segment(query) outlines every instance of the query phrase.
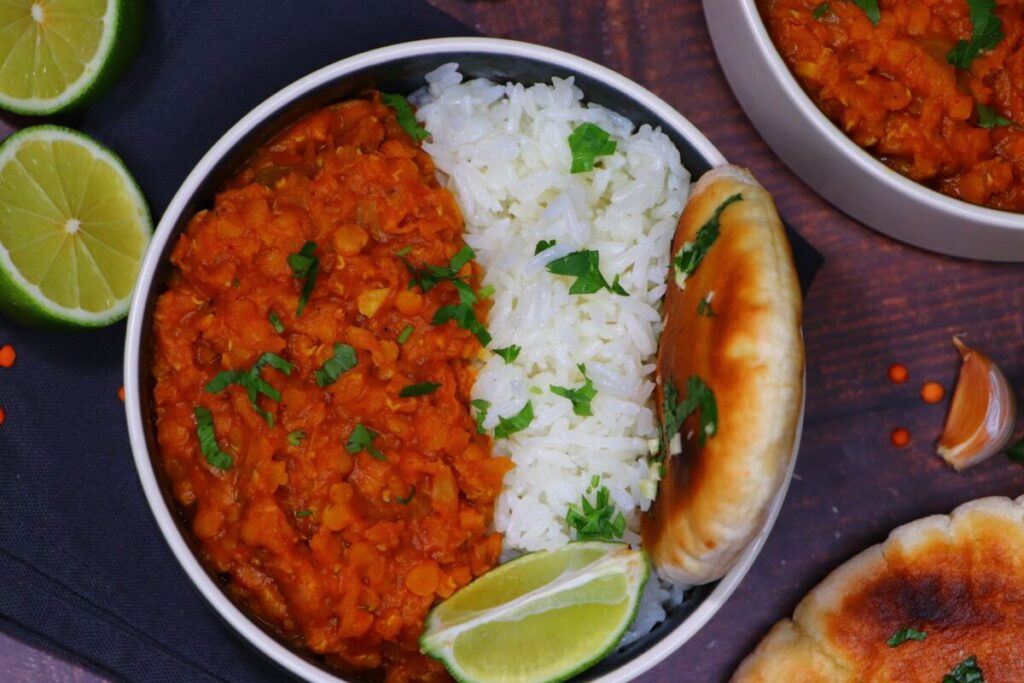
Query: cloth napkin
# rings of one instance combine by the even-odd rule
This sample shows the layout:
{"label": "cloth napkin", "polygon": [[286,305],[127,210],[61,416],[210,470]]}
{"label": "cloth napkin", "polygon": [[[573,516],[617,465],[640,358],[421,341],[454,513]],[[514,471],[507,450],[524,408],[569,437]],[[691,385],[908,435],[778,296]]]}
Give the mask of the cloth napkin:
{"label": "cloth napkin", "polygon": [[[148,509],[134,470],[119,389],[122,383],[123,324],[91,333],[32,331],[0,317],[0,343],[13,343],[19,355],[14,368],[0,371],[0,405],[6,413],[0,441],[0,630],[86,665],[111,678],[150,683],[263,682],[288,678],[226,627],[195,590],[168,549]],[[158,218],[190,169],[221,134],[260,101],[296,78],[338,59],[386,44],[430,37],[472,34],[471,30],[419,0],[305,0],[301,3],[278,0],[150,0],[142,50],[114,90],[84,111],[58,122],[89,132],[120,154],[139,182]],[[798,234],[790,233],[804,285],[808,286],[822,259]]]}

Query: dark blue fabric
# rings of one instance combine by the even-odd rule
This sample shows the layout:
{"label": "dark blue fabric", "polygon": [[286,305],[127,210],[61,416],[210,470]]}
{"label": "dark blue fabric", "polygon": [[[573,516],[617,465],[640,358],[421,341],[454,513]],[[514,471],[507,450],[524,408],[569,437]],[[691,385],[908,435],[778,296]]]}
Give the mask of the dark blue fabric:
{"label": "dark blue fabric", "polygon": [[[148,683],[261,682],[286,678],[223,625],[194,589],[168,549],[146,505],[131,460],[122,405],[118,399],[124,325],[82,334],[28,330],[0,318],[0,343],[14,343],[20,355],[13,369],[0,370],[0,405],[8,414],[0,438],[0,629],[94,667],[109,676]],[[468,34],[472,31],[418,0],[244,0],[150,0],[143,50],[115,89],[92,107],[62,122],[93,134],[120,154],[137,177],[157,218],[193,164],[227,128],[271,93],[308,72],[343,57],[387,44],[426,37]],[[799,236],[791,233],[803,282],[808,285],[821,259]]]}

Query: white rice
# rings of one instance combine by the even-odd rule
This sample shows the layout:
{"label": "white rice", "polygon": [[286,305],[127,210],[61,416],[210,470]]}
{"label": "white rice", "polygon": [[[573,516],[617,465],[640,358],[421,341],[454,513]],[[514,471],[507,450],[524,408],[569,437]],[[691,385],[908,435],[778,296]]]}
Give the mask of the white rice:
{"label": "white rice", "polygon": [[[689,191],[689,176],[668,136],[646,125],[636,129],[631,121],[602,107],[583,104],[583,93],[567,78],[528,87],[513,83],[502,85],[481,79],[464,82],[454,63],[426,75],[428,86],[414,95],[418,117],[432,137],[423,147],[433,157],[443,181],[455,194],[466,221],[466,239],[486,273],[484,281],[496,290],[488,324],[494,349],[516,344],[523,350],[511,365],[492,353],[474,383],[473,398],[487,400],[491,406],[484,427],[494,429],[500,416],[511,417],[532,401],[535,418],[527,428],[495,444],[495,451],[508,454],[514,463],[495,510],[495,527],[504,534],[507,552],[553,549],[573,540],[565,518],[570,503],[578,504],[596,474],[628,521],[625,541],[638,544],[640,511],[648,509],[657,489],[658,467],[650,462],[650,444],[658,435],[652,400],[657,342],[661,327],[660,303],[666,289],[670,243]],[[629,297],[605,291],[580,296],[567,293],[573,279],[548,273],[546,263],[584,248],[599,251],[601,272],[609,282],[618,276]],[[597,124],[618,142],[614,154],[600,157],[594,171],[572,175],[568,136],[582,122]],[[583,363],[597,391],[589,418],[574,415],[570,401],[549,391],[550,384],[577,389],[585,382],[576,365]],[[648,590],[655,608],[668,599],[666,590],[653,580]],[[537,241],[554,239],[557,245],[534,256]],[[661,612],[645,631],[665,617]]]}

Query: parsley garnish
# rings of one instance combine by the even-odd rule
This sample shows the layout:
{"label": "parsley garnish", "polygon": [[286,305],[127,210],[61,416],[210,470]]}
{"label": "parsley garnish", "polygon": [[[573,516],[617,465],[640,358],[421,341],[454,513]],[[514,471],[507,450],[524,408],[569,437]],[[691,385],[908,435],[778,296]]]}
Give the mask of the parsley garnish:
{"label": "parsley garnish", "polygon": [[970,16],[972,24],[972,36],[970,41],[960,39],[947,56],[947,62],[955,67],[966,70],[970,68],[973,61],[983,52],[995,48],[1005,37],[1000,19],[995,14],[996,4],[995,0],[967,0],[970,10]]}
{"label": "parsley garnish", "polygon": [[510,364],[517,359],[521,351],[521,347],[517,345],[510,345],[510,346],[493,350],[494,352],[502,358],[506,364]]}
{"label": "parsley garnish", "polygon": [[299,252],[288,255],[288,263],[292,270],[294,277],[304,280],[297,308],[296,315],[301,316],[315,285],[319,270],[319,259],[314,255],[317,245],[312,241],[306,241]]}
{"label": "parsley garnish", "polygon": [[404,344],[411,336],[414,331],[414,327],[411,325],[406,325],[401,331],[398,336],[396,340],[398,344]]}
{"label": "parsley garnish", "polygon": [[828,2],[822,2],[813,9],[811,16],[815,19],[820,19],[824,17],[830,10],[830,6]]}
{"label": "parsley garnish", "polygon": [[274,330],[278,333],[282,333],[285,329],[283,324],[278,315],[272,311],[268,315],[268,319]]}
{"label": "parsley garnish", "polygon": [[610,285],[599,269],[599,252],[594,249],[574,252],[548,263],[546,267],[549,272],[558,275],[572,276],[576,278],[569,290],[569,294],[589,294],[604,289],[623,296],[629,295],[619,284],[618,277]]}
{"label": "parsley garnish", "polygon": [[477,433],[484,434],[485,430],[482,423],[486,420],[491,403],[483,399],[474,399],[469,404],[477,410],[474,419],[476,425]]}
{"label": "parsley garnish", "polygon": [[418,143],[431,135],[418,122],[412,109],[406,98],[397,94],[381,93],[381,100],[395,111],[396,115],[396,119],[400,126]]}
{"label": "parsley garnish", "polygon": [[580,125],[568,136],[568,142],[572,156],[571,173],[575,174],[593,170],[597,157],[613,154],[616,150],[617,144],[611,137],[609,133],[594,124],[588,122]]}
{"label": "parsley garnish", "polygon": [[878,25],[881,19],[881,15],[877,0],[853,0],[858,7],[863,10],[873,25]]}
{"label": "parsley garnish", "polygon": [[287,438],[288,443],[292,446],[296,447],[300,445],[302,441],[306,438],[306,432],[299,430],[288,433]]}
{"label": "parsley garnish", "polygon": [[556,245],[556,240],[541,240],[537,242],[535,247],[534,256]]}
{"label": "parsley garnish", "polygon": [[503,417],[499,416],[499,423],[495,429],[495,438],[501,439],[505,438],[528,427],[534,419],[532,400],[528,400],[522,409],[515,415],[511,417]]}
{"label": "parsley garnish", "polygon": [[373,440],[379,435],[361,424],[357,422],[346,444],[346,450],[351,453],[355,454],[364,451],[374,458],[378,460],[386,461],[387,459],[373,444]]}
{"label": "parsley garnish", "polygon": [[716,433],[718,420],[717,405],[714,394],[704,381],[696,375],[692,375],[687,382],[687,396],[685,400],[679,400],[677,388],[671,378],[666,382],[663,398],[663,415],[662,456],[667,455],[670,440],[679,432],[686,419],[696,411],[699,411],[700,435],[700,445],[704,444],[707,436],[712,436]]}
{"label": "parsley garnish", "polygon": [[396,497],[395,500],[398,503],[402,505],[407,505],[413,498],[416,492],[416,487],[413,485],[411,488],[410,493],[405,497]]}
{"label": "parsley garnish", "polygon": [[225,470],[230,469],[233,465],[233,458],[227,453],[221,450],[217,441],[211,411],[204,407],[198,406],[194,410],[196,421],[196,430],[202,454],[210,465],[218,469]]}
{"label": "parsley garnish", "polygon": [[[597,487],[601,478],[594,474],[586,493],[582,495],[580,505],[569,504],[566,519],[568,526],[576,531],[577,541],[614,541],[622,538],[626,527],[626,518],[610,501],[610,493],[606,486]],[[594,502],[588,500],[587,493],[591,492],[597,488]]]}
{"label": "parsley garnish", "polygon": [[457,277],[458,273],[466,263],[475,257],[475,253],[468,245],[464,245],[450,260],[448,266],[437,266],[425,264],[421,267],[416,267],[403,257],[400,256],[411,274],[410,287],[419,286],[423,292],[427,292],[443,281],[462,282]]}
{"label": "parsley garnish", "polygon": [[407,386],[400,390],[399,396],[403,398],[416,397],[432,394],[441,386],[441,383],[428,382],[430,381]]}
{"label": "parsley garnish", "polygon": [[333,356],[324,363],[321,369],[315,371],[315,377],[318,387],[325,387],[336,381],[340,375],[354,367],[357,363],[357,356],[354,348],[346,344],[340,343],[335,343],[333,349]]}
{"label": "parsley garnish", "polygon": [[437,310],[432,320],[432,324],[440,325],[453,320],[460,328],[468,330],[476,336],[482,346],[487,346],[493,338],[476,317],[471,304],[461,303],[460,304],[444,306]]}
{"label": "parsley garnish", "polygon": [[584,378],[585,382],[583,386],[577,389],[571,389],[564,387],[551,385],[549,388],[552,393],[565,398],[571,401],[574,413],[579,416],[592,416],[591,402],[597,393],[591,380],[587,377],[585,365],[580,364],[577,366]]}
{"label": "parsley garnish", "polygon": [[984,683],[984,678],[975,656],[970,656],[962,662],[957,665],[950,673],[944,676],[943,683]]}
{"label": "parsley garnish", "polygon": [[257,396],[261,394],[278,403],[281,397],[277,389],[261,378],[261,368],[266,365],[278,370],[286,375],[290,375],[293,367],[289,362],[272,352],[266,352],[260,356],[251,368],[247,371],[237,370],[222,371],[204,386],[207,393],[217,393],[236,383],[244,389],[254,410],[273,428],[274,422],[273,414],[260,408]]}
{"label": "parsley garnish", "polygon": [[1024,466],[1024,437],[1021,440],[1017,442],[1007,450],[1006,455],[1013,462]]}
{"label": "parsley garnish", "polygon": [[928,634],[925,632],[917,630],[913,628],[908,627],[896,631],[886,642],[889,647],[894,648],[899,646],[908,641],[922,641],[926,639]]}
{"label": "parsley garnish", "polygon": [[694,273],[720,234],[720,218],[726,208],[735,202],[742,200],[742,194],[736,194],[731,196],[718,206],[711,217],[707,221],[698,231],[693,242],[686,242],[673,260],[674,267],[676,271],[677,284],[682,287],[687,277]]}
{"label": "parsley garnish", "polygon": [[706,296],[700,299],[697,305],[697,311],[699,315],[710,318],[714,317],[715,313],[710,302]]}
{"label": "parsley garnish", "polygon": [[978,127],[986,129],[991,129],[998,127],[1010,126],[1015,125],[1013,121],[997,115],[993,109],[981,104],[977,104],[978,122]]}
{"label": "parsley garnish", "polygon": [[295,510],[293,515],[297,518],[301,518],[310,516],[313,514],[312,510],[306,509],[302,509],[300,510]]}

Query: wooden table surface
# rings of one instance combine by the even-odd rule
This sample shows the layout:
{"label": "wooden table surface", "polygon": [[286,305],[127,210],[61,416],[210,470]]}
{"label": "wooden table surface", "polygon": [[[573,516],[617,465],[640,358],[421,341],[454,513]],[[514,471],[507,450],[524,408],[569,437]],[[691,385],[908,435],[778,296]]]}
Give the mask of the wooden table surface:
{"label": "wooden table surface", "polygon": [[[899,244],[862,226],[832,208],[787,170],[760,138],[739,107],[717,64],[698,0],[431,0],[434,4],[490,36],[519,39],[564,49],[604,64],[650,88],[690,119],[731,161],[750,167],[775,196],[781,212],[827,259],[807,299],[804,325],[808,362],[807,415],[796,473],[777,526],[746,580],[704,630],[642,680],[724,682],[773,622],[791,613],[797,601],[836,565],[881,539],[896,525],[933,513],[946,513],[960,503],[982,496],[1024,494],[1024,469],[999,456],[963,474],[956,474],[933,454],[947,404],[925,405],[917,395],[923,381],[934,378],[950,389],[959,363],[949,340],[957,332],[998,361],[1015,386],[1024,386],[1024,265],[987,264],[944,257]],[[0,679],[11,682],[95,682],[102,678],[0,635]],[[910,369],[910,382],[897,386],[886,381],[887,367],[897,361]],[[890,445],[889,432],[900,425],[912,432],[911,445],[899,450]]]}

